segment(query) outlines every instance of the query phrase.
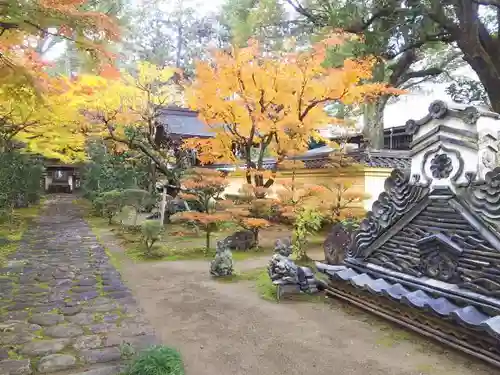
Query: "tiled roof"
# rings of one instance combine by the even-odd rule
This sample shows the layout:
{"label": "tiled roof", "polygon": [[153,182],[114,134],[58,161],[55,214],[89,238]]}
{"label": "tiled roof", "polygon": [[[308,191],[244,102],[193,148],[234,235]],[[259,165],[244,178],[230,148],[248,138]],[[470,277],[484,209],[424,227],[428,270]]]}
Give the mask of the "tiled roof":
{"label": "tiled roof", "polygon": [[159,121],[166,129],[169,134],[198,137],[212,137],[213,133],[205,123],[198,118],[198,112],[183,108],[176,108],[171,107],[162,109]]}
{"label": "tiled roof", "polygon": [[[375,168],[397,168],[406,170],[410,168],[411,160],[408,151],[384,150],[377,151],[361,150],[356,150],[346,153],[346,156],[351,158],[362,165]],[[315,169],[328,168],[330,161],[329,162],[328,157],[334,150],[326,146],[324,146],[319,148],[308,151],[296,159],[303,161],[307,169]],[[275,159],[269,158],[264,161],[264,168],[269,169],[273,168],[275,164]],[[220,168],[225,167],[221,165]]]}
{"label": "tiled roof", "polygon": [[415,290],[410,290],[399,283],[395,283],[388,279],[374,278],[366,273],[360,273],[353,269],[345,266],[332,266],[321,263],[315,263],[318,270],[326,274],[330,279],[348,282],[355,287],[361,289],[365,290],[371,293],[391,299],[418,309],[430,311],[444,318],[454,321],[459,324],[487,333],[496,338],[500,338],[500,315],[492,316],[487,315],[471,305],[459,306],[449,299],[444,297],[435,297],[431,294],[419,289]]}

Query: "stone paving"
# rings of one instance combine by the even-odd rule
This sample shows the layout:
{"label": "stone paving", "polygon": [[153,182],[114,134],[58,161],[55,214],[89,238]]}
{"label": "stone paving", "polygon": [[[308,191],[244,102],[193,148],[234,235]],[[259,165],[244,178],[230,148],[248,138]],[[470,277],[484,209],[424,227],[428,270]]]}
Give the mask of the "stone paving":
{"label": "stone paving", "polygon": [[77,207],[71,203],[73,196],[57,196],[48,202],[37,221],[25,232],[17,252],[0,272],[0,375],[16,375],[53,373],[83,375],[111,375],[119,373],[124,363],[121,355],[124,342],[128,343],[138,350],[157,342],[152,328],[143,317],[131,293],[121,279],[119,272],[111,265],[104,249],[97,241],[85,221],[80,217]]}

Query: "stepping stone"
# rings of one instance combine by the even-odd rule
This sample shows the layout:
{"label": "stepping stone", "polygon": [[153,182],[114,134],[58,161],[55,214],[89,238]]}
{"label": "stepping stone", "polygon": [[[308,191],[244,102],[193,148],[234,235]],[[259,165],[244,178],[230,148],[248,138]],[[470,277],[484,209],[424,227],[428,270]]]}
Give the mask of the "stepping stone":
{"label": "stepping stone", "polygon": [[90,326],[89,328],[92,333],[106,333],[117,329],[117,328],[116,324],[108,323],[101,323]]}
{"label": "stepping stone", "polygon": [[95,293],[96,289],[95,286],[76,286],[78,287],[74,287],[71,289],[73,293],[79,293],[92,292],[94,291]]}
{"label": "stepping stone", "polygon": [[80,325],[89,325],[95,323],[94,316],[93,314],[89,313],[80,313],[73,316],[67,316],[66,319],[72,323]]}
{"label": "stepping stone", "polygon": [[57,371],[66,370],[71,368],[75,366],[77,360],[74,356],[66,354],[52,354],[41,358],[38,364],[37,370],[41,373],[55,372]]}
{"label": "stepping stone", "polygon": [[50,327],[44,330],[45,334],[48,336],[56,338],[67,338],[79,336],[83,334],[83,330],[79,326],[72,324],[68,324],[66,325],[58,325]]}
{"label": "stepping stone", "polygon": [[97,335],[91,335],[87,336],[83,336],[79,337],[74,340],[73,347],[77,350],[82,350],[95,349],[103,347],[103,339],[101,336]]}
{"label": "stepping stone", "polygon": [[80,351],[80,359],[86,363],[91,364],[98,363],[102,363],[114,361],[121,359],[121,353],[119,348],[114,347],[110,348],[98,349],[88,350],[84,350]]}
{"label": "stepping stone", "polygon": [[0,374],[4,375],[28,375],[32,374],[31,364],[29,359],[24,360],[6,360],[0,361]]}
{"label": "stepping stone", "polygon": [[0,345],[19,345],[24,344],[33,340],[35,337],[34,335],[25,333],[18,333],[14,334],[0,335]]}
{"label": "stepping stone", "polygon": [[105,312],[109,312],[118,309],[118,305],[113,303],[114,304],[107,304],[94,306],[90,306],[86,308],[87,311],[104,313]]}
{"label": "stepping stone", "polygon": [[82,307],[78,305],[76,306],[72,306],[64,307],[60,308],[60,311],[63,315],[68,316],[72,316],[77,314],[81,312],[82,311]]}
{"label": "stepping stone", "polygon": [[155,336],[151,335],[145,335],[129,337],[120,335],[116,333],[111,333],[105,336],[104,342],[104,346],[109,347],[113,347],[122,345],[127,343],[131,345],[135,350],[141,350],[145,349],[150,346],[159,344],[159,340]]}
{"label": "stepping stone", "polygon": [[42,328],[40,325],[36,324],[31,324],[24,321],[16,320],[8,320],[1,323],[0,324],[0,332],[11,333],[25,333],[27,332],[40,330]]}
{"label": "stepping stone", "polygon": [[29,320],[29,322],[43,326],[52,326],[60,323],[64,320],[64,316],[63,315],[55,314],[34,314]]}
{"label": "stepping stone", "polygon": [[32,356],[39,356],[43,355],[44,356],[50,354],[54,354],[61,351],[70,343],[70,339],[54,339],[52,340],[48,340],[34,341],[27,344],[21,349],[21,353]]}
{"label": "stepping stone", "polygon": [[96,284],[97,284],[97,280],[95,278],[91,277],[87,277],[77,280],[76,285],[83,287],[88,286],[92,286]]}
{"label": "stepping stone", "polygon": [[9,358],[9,354],[7,349],[3,348],[0,348],[0,360],[4,360]]}
{"label": "stepping stone", "polygon": [[106,367],[101,367],[82,372],[75,373],[69,374],[72,375],[116,375],[121,374],[123,369],[119,366],[104,366]]}

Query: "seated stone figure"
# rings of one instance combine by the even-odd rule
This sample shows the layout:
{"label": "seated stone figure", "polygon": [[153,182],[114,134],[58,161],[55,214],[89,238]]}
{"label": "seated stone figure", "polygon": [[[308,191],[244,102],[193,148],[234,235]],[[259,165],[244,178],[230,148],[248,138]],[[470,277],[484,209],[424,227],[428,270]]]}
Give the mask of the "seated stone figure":
{"label": "seated stone figure", "polygon": [[268,265],[268,274],[274,285],[278,286],[277,296],[279,300],[284,293],[298,293],[302,292],[310,294],[318,292],[318,284],[310,268],[298,266],[289,258],[279,254],[274,254]]}
{"label": "seated stone figure", "polygon": [[245,251],[253,248],[256,244],[255,236],[253,232],[248,230],[241,230],[243,231],[238,231],[231,235],[225,238],[224,241],[230,249],[234,250]]}
{"label": "seated stone figure", "polygon": [[210,266],[210,275],[217,277],[228,276],[232,275],[233,271],[233,262],[231,250],[227,246],[223,241],[218,241],[216,248],[216,254],[214,260],[211,261]]}
{"label": "seated stone figure", "polygon": [[289,257],[292,253],[293,252],[291,238],[285,238],[284,240],[278,239],[275,242],[274,252],[275,254],[279,254],[286,257]]}

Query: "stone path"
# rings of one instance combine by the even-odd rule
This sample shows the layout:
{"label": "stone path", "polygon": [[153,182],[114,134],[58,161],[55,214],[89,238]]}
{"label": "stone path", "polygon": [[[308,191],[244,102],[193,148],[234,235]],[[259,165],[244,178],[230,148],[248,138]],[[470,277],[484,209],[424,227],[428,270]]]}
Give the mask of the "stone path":
{"label": "stone path", "polygon": [[128,342],[137,350],[156,342],[154,332],[142,315],[131,293],[123,283],[118,272],[110,263],[103,247],[99,245],[87,224],[78,215],[77,209],[71,202],[72,196],[56,196],[43,210],[37,222],[32,225],[24,235],[17,252],[5,267],[0,269],[0,375],[19,375],[43,373],[52,373],[88,375],[110,375],[118,373],[123,362],[121,358],[121,345]]}

